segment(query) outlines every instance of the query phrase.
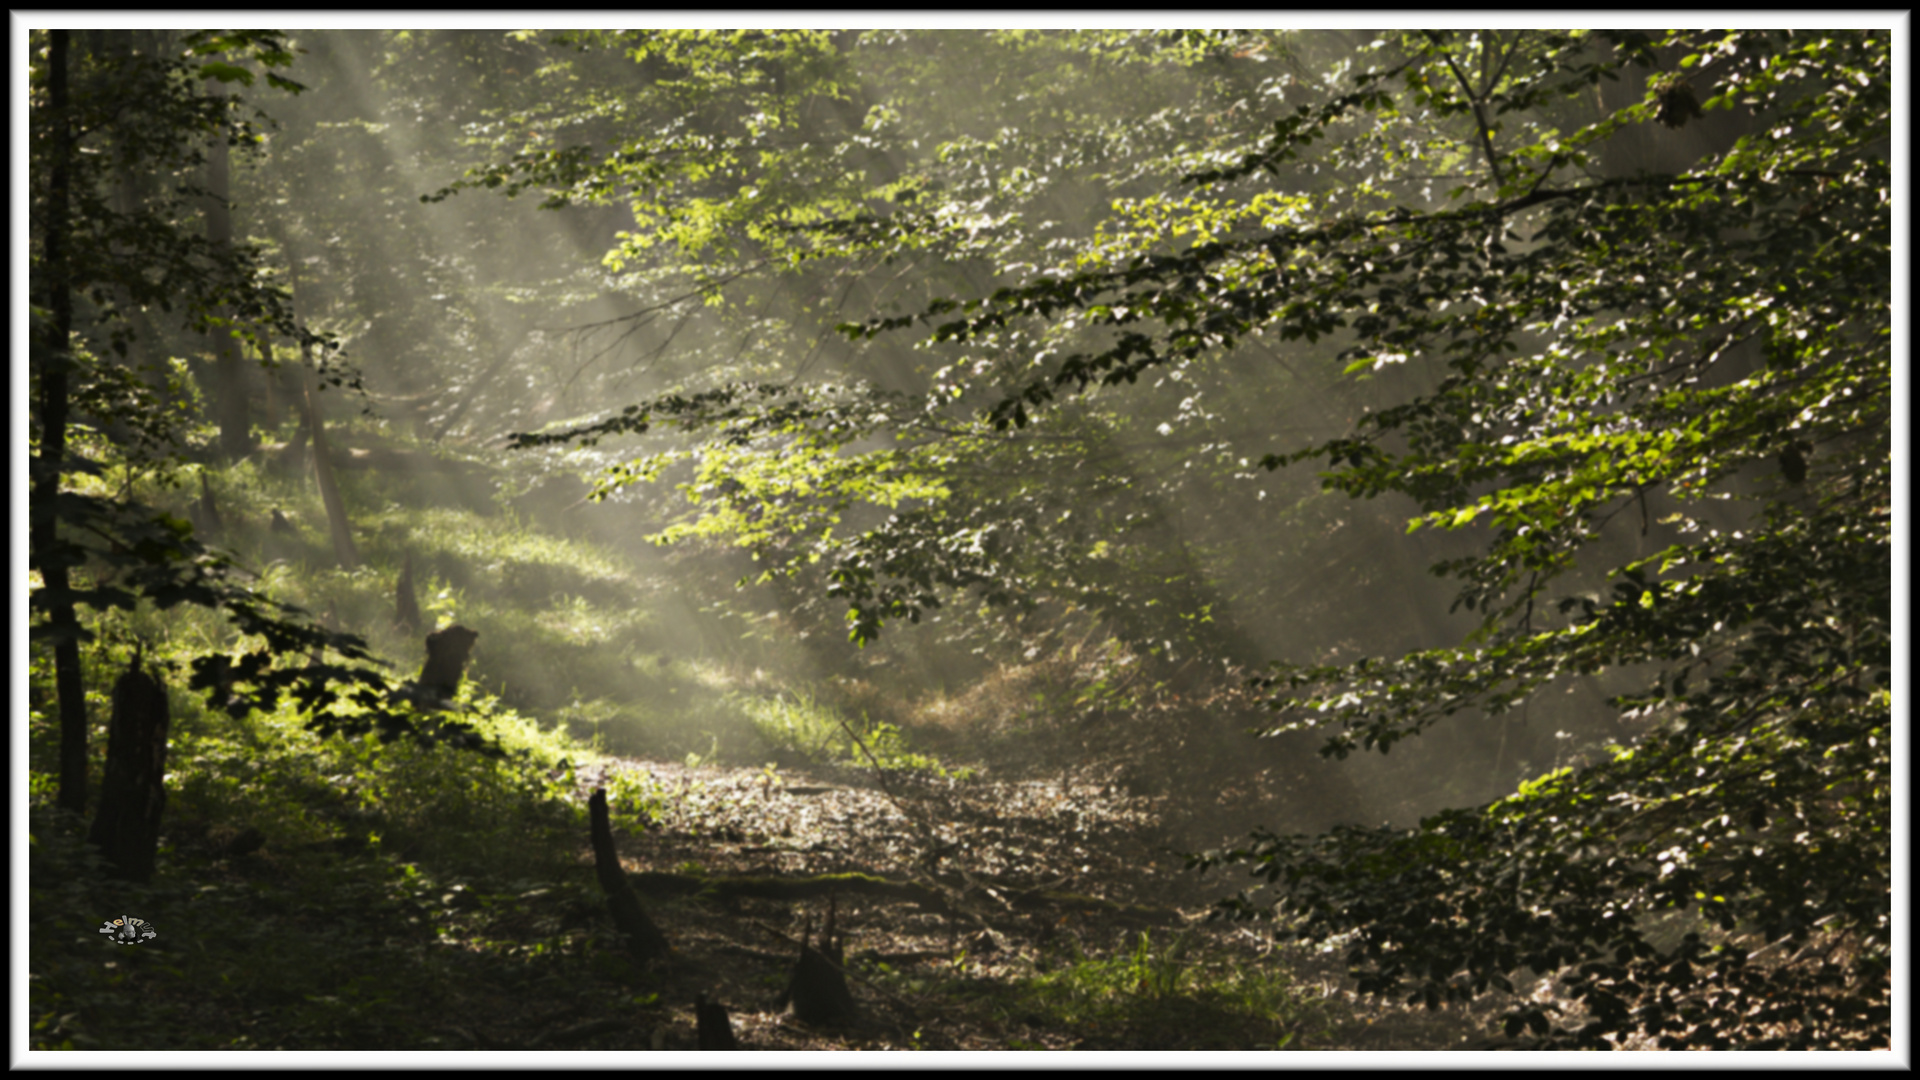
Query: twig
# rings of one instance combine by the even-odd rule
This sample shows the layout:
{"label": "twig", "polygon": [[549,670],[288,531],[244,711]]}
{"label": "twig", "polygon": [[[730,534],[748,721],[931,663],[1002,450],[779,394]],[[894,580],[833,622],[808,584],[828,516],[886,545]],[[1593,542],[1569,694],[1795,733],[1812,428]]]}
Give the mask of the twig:
{"label": "twig", "polygon": [[1427,31],[1426,35],[1435,46],[1441,50],[1441,55],[1465,94],[1473,110],[1482,147],[1497,185],[1505,186],[1504,175],[1490,138],[1488,122],[1480,96],[1449,52],[1445,50],[1446,42],[1434,31]]}
{"label": "twig", "polygon": [[920,834],[929,854],[940,846],[937,834],[898,798],[887,778],[887,771],[846,719],[842,716],[839,721],[841,727],[872,765],[884,795],[894,807]]}

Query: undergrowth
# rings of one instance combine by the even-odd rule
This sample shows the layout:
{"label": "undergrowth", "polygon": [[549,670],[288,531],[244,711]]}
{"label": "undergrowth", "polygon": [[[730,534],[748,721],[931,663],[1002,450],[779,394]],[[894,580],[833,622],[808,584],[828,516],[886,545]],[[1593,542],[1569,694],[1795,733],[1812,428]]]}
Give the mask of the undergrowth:
{"label": "undergrowth", "polygon": [[[949,1001],[982,1021],[1010,1031],[1072,1032],[1075,1048],[1304,1049],[1323,1044],[1336,1025],[1340,1006],[1323,988],[1301,984],[1287,971],[1219,949],[1190,930],[1155,936],[1144,930],[1106,950],[1089,949],[1074,935],[1060,935],[1057,946],[1007,961],[970,957],[963,949],[948,964],[911,972],[875,964],[872,976],[900,992]],[[1045,1049],[1049,1044],[1015,1035],[1007,1043],[1009,1049]]]}

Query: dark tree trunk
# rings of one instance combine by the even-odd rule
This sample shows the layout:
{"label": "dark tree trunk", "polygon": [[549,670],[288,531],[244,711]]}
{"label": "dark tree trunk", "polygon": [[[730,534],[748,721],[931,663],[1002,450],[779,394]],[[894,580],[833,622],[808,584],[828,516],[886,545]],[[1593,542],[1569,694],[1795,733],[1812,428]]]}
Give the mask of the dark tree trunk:
{"label": "dark tree trunk", "polygon": [[313,376],[307,373],[304,399],[308,426],[311,433],[315,477],[328,515],[330,537],[338,564],[342,569],[351,570],[359,567],[359,558],[327,448]]}
{"label": "dark tree trunk", "polygon": [[277,472],[284,475],[299,476],[307,472],[311,426],[310,417],[305,405],[304,384],[307,370],[303,367],[295,379],[301,380],[301,391],[295,399],[295,414],[299,423],[291,440],[268,459],[270,466]]}
{"label": "dark tree trunk", "polygon": [[69,416],[68,364],[73,315],[67,256],[72,137],[69,120],[68,71],[69,31],[49,30],[49,110],[51,114],[53,151],[43,255],[53,327],[40,382],[40,468],[35,472],[30,499],[30,550],[35,568],[40,569],[48,601],[48,623],[54,642],[55,679],[60,731],[58,807],[83,815],[87,801],[87,750],[88,726],[79,652],[80,629],[70,594],[70,569],[54,548],[58,541],[56,502],[64,466]]}
{"label": "dark tree trunk", "polygon": [[270,348],[262,346],[260,360],[265,390],[261,423],[264,428],[276,431],[290,414],[302,424],[306,423],[303,410],[305,368],[289,363],[276,363]]}
{"label": "dark tree trunk", "polygon": [[219,533],[224,530],[224,524],[218,509],[206,470],[202,469],[199,476],[200,496],[189,508],[189,516],[197,533],[204,537]]}
{"label": "dark tree trunk", "polygon": [[[310,343],[303,340],[300,347],[302,366],[300,374],[301,398],[301,431],[310,437],[315,480],[328,515],[329,531],[337,562],[342,569],[354,570],[360,563],[350,524],[335,477],[325,438],[323,417],[318,398],[318,386]],[[299,263],[297,257],[289,257],[290,280],[296,293],[300,291]],[[296,446],[302,437],[297,435],[295,441]]]}
{"label": "dark tree trunk", "polygon": [[597,788],[590,799],[590,834],[598,880],[607,896],[610,913],[616,926],[625,936],[629,952],[635,961],[643,964],[671,952],[670,944],[645,911],[620,864],[613,840],[605,791]]}
{"label": "dark tree trunk", "polygon": [[143,670],[138,655],[114,685],[107,758],[101,798],[88,840],[104,854],[118,876],[133,881],[146,881],[153,873],[161,819],[166,799],[164,782],[170,714],[166,687],[156,678]]}

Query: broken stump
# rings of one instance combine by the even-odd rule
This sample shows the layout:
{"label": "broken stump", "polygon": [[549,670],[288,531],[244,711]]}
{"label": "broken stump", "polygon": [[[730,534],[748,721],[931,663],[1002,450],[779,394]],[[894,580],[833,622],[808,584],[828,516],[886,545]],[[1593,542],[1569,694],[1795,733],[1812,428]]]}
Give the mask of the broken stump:
{"label": "broken stump", "polygon": [[464,672],[464,668],[479,634],[474,630],[455,624],[427,635],[425,640],[427,659],[417,680],[421,687],[445,700],[451,700],[455,697]]}
{"label": "broken stump", "polygon": [[803,932],[800,951],[782,1001],[794,1017],[809,1025],[830,1026],[853,1020],[858,1010],[844,974],[844,941],[835,940],[836,900],[830,893],[828,913],[818,949],[809,942],[810,932]]}
{"label": "broken stump", "polygon": [[740,1046],[732,1030],[728,1009],[720,1003],[708,1001],[705,994],[696,994],[695,1004],[697,1035],[697,1048],[703,1050],[739,1050]]}
{"label": "broken stump", "polygon": [[164,780],[170,712],[166,689],[159,679],[144,670],[138,654],[113,687],[106,767],[99,806],[88,839],[109,860],[117,876],[134,881],[147,881],[153,874],[161,819],[166,799]]}
{"label": "broken stump", "polygon": [[598,880],[608,899],[609,911],[616,926],[625,937],[629,953],[636,962],[644,963],[666,955],[672,949],[666,938],[647,914],[627,880],[614,845],[605,790],[596,789],[589,802],[591,840]]}

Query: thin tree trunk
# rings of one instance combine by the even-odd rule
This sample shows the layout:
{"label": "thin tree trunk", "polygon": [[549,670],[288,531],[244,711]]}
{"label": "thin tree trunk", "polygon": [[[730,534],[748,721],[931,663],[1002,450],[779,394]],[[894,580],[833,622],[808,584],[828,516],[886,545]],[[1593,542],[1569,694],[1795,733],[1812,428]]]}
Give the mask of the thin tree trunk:
{"label": "thin tree trunk", "polygon": [[397,580],[395,590],[396,624],[418,634],[424,628],[424,619],[417,602],[412,571],[412,555],[410,550],[403,555],[403,565]]}
{"label": "thin tree trunk", "polygon": [[46,231],[43,250],[54,336],[40,383],[40,470],[34,478],[30,500],[30,547],[49,599],[49,622],[54,638],[55,679],[60,728],[58,807],[83,814],[87,803],[87,750],[88,726],[79,652],[80,629],[72,600],[69,567],[53,554],[58,535],[55,500],[59,490],[67,445],[69,410],[68,363],[73,318],[70,275],[67,263],[70,169],[73,146],[68,114],[68,71],[69,31],[49,30],[49,103],[53,127],[53,155]]}
{"label": "thin tree trunk", "polygon": [[315,478],[321,493],[327,514],[330,534],[337,562],[342,569],[355,570],[360,563],[342,498],[337,485],[325,437],[322,417],[317,400],[316,381],[310,369],[305,372],[304,407],[311,436]]}
{"label": "thin tree trunk", "polygon": [[[220,433],[220,451],[229,460],[239,460],[253,449],[244,364],[240,349],[229,328],[219,328],[211,335],[210,348],[214,355],[211,387]],[[208,151],[206,185],[209,195],[206,206],[208,239],[217,256],[225,256],[231,251],[233,232],[231,208],[228,200],[230,192],[230,153],[224,134],[217,135]]]}
{"label": "thin tree trunk", "polygon": [[[304,427],[310,436],[315,480],[320,490],[328,518],[330,535],[337,562],[342,569],[352,570],[361,565],[350,525],[336,481],[325,437],[322,414],[317,399],[317,385],[310,346],[303,341],[301,345],[302,413]],[[289,246],[290,283],[297,301],[301,294],[297,261]]]}

